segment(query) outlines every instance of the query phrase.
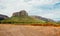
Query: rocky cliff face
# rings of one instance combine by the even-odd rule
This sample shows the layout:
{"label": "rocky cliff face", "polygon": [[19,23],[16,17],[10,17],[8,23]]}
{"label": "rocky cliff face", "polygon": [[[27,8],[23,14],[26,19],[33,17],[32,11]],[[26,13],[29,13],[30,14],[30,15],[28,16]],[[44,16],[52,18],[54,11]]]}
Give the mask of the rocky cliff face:
{"label": "rocky cliff face", "polygon": [[21,11],[13,13],[12,17],[13,16],[28,16],[28,14],[25,10],[21,10]]}
{"label": "rocky cliff face", "polygon": [[0,20],[3,20],[9,18],[8,16],[0,14]]}

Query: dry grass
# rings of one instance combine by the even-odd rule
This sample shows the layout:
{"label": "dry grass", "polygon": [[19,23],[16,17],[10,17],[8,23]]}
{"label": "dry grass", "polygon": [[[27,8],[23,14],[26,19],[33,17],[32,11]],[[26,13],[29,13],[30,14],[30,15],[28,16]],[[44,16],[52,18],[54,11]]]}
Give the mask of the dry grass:
{"label": "dry grass", "polygon": [[26,25],[18,25],[6,24],[0,24],[0,36],[60,36],[60,27],[48,26],[38,26]]}

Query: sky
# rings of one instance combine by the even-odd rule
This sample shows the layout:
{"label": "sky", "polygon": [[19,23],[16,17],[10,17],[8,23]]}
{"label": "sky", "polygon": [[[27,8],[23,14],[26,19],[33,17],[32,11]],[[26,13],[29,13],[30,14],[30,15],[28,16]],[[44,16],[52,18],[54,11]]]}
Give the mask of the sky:
{"label": "sky", "polygon": [[60,20],[60,0],[0,0],[0,14],[3,14],[8,16],[12,16],[12,13],[21,11],[22,10],[26,10],[27,11],[29,15],[36,15],[48,18],[53,19],[57,21]]}

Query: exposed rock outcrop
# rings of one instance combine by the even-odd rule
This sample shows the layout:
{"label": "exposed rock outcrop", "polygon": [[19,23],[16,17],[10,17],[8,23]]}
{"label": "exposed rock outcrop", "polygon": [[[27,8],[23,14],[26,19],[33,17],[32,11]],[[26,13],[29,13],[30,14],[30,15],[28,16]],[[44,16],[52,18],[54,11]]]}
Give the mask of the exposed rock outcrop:
{"label": "exposed rock outcrop", "polygon": [[28,16],[28,13],[24,10],[19,11],[21,12],[17,12],[13,13],[12,17],[13,16]]}

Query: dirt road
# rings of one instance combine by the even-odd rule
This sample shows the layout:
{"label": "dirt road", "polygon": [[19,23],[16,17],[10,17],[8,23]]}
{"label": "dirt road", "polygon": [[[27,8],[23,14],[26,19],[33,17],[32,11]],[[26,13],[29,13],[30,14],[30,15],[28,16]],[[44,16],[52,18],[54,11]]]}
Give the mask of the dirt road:
{"label": "dirt road", "polygon": [[0,25],[0,36],[60,36],[60,27],[47,26],[35,26],[23,25]]}

